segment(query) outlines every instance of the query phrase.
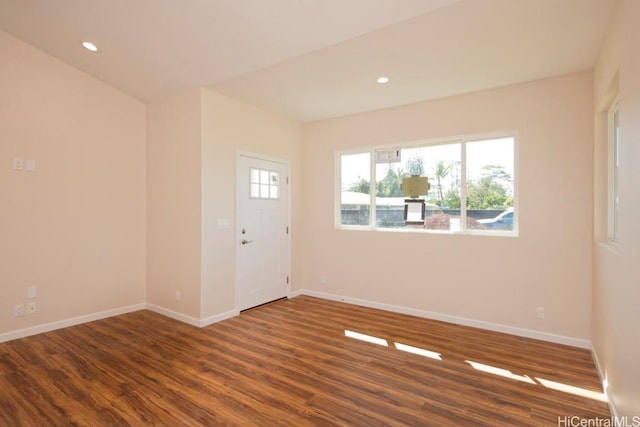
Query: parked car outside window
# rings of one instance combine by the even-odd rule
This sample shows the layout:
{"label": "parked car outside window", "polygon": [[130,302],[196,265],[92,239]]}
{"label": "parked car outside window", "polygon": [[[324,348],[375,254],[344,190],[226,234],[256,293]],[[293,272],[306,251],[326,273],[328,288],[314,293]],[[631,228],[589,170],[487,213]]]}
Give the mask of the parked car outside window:
{"label": "parked car outside window", "polygon": [[487,228],[492,229],[509,230],[513,229],[514,208],[508,208],[507,210],[501,213],[497,216],[495,218],[478,220],[478,222],[482,224]]}

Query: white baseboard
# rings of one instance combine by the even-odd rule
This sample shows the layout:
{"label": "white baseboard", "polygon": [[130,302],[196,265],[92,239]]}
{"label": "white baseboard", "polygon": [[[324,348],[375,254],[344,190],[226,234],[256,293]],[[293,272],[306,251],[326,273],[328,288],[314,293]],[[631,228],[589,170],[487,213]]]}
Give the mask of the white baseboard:
{"label": "white baseboard", "polygon": [[216,315],[207,317],[199,321],[199,327],[203,327],[225,320],[239,315],[241,313],[237,310],[232,310]]}
{"label": "white baseboard", "polygon": [[319,298],[336,301],[373,308],[435,320],[494,331],[561,344],[587,349],[591,349],[591,345],[590,341],[582,339],[564,336],[526,329],[466,318],[393,305],[368,300],[346,297],[317,291],[302,289],[292,293],[291,297],[302,295],[306,295]]}
{"label": "white baseboard", "polygon": [[141,310],[147,308],[145,303],[137,304],[103,311],[61,320],[13,331],[0,334],[0,342],[4,342],[59,329],[93,321]]}
{"label": "white baseboard", "polygon": [[233,310],[201,319],[194,318],[157,305],[146,303],[141,303],[133,305],[112,309],[71,318],[8,332],[0,334],[0,343],[30,336],[63,328],[128,313],[146,309],[185,323],[198,327],[203,327],[238,315],[239,311]]}
{"label": "white baseboard", "polygon": [[200,327],[200,319],[177,312],[158,305],[147,303],[146,305],[146,309],[165,316],[188,324],[193,326]]}
{"label": "white baseboard", "polygon": [[232,310],[215,315],[200,319],[190,316],[156,305],[147,303],[146,308],[151,311],[155,312],[190,325],[198,327],[204,327],[235,316],[239,315],[239,310]]}
{"label": "white baseboard", "polygon": [[293,298],[305,294],[303,293],[304,291],[299,289],[294,291],[289,292],[288,297],[289,298]]}
{"label": "white baseboard", "polygon": [[[290,292],[289,298],[304,295],[389,311],[404,314],[500,332],[593,350],[592,354],[596,357],[590,342],[586,340],[547,333],[449,315],[409,308],[366,300],[309,290],[303,289]],[[146,303],[142,303],[85,315],[0,334],[0,342],[8,341],[92,321],[127,313],[140,310],[147,309],[185,323],[198,327],[203,327],[239,315],[239,310],[231,310],[226,312],[200,319],[177,312],[157,305]]]}
{"label": "white baseboard", "polygon": [[613,419],[617,420],[621,419],[607,383],[607,377],[598,357],[595,347],[592,344],[591,348],[591,352],[595,365],[597,369],[600,380],[603,387],[604,393],[607,399],[608,405]]}

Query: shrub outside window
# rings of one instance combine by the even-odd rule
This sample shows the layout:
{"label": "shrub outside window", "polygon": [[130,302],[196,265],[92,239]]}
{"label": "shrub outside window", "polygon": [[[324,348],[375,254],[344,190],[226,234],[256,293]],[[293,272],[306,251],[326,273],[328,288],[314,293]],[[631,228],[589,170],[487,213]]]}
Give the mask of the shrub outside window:
{"label": "shrub outside window", "polygon": [[[429,144],[425,143],[398,148],[378,148],[357,153],[339,154],[339,202],[336,223],[338,228],[351,228],[405,231],[421,231],[428,230],[455,233],[517,235],[517,214],[515,207],[515,136],[502,136],[489,138],[467,138]],[[407,223],[404,217],[406,198],[401,189],[403,179],[414,176],[427,176],[431,187],[427,194],[418,197],[424,201],[425,219],[423,224]]]}

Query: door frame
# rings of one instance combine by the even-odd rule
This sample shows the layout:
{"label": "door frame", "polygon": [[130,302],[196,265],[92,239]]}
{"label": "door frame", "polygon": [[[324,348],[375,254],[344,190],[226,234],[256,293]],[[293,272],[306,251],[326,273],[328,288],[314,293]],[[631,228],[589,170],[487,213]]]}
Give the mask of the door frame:
{"label": "door frame", "polygon": [[290,160],[243,150],[236,150],[236,159],[235,166],[236,170],[235,183],[235,238],[234,242],[235,258],[234,282],[235,302],[235,306],[236,312],[239,312],[239,285],[238,281],[239,273],[239,243],[242,237],[240,221],[241,217],[241,193],[240,182],[242,173],[240,163],[241,157],[247,157],[259,160],[284,164],[286,168],[285,186],[287,187],[283,189],[287,196],[287,204],[286,209],[288,232],[286,236],[287,242],[287,250],[285,255],[288,280],[286,286],[286,296],[290,298],[291,292],[291,237],[292,233],[291,218],[291,207],[292,203],[291,196],[291,164]]}

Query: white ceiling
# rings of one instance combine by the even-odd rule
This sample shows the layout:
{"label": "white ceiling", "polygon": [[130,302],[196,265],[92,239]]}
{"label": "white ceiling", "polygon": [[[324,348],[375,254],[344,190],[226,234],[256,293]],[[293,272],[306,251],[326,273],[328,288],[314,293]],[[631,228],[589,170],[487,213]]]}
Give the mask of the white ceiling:
{"label": "white ceiling", "polygon": [[[310,121],[420,101],[593,68],[614,0],[56,0],[0,0],[0,28],[147,103],[192,87],[205,86],[222,93],[279,112],[297,120]],[[100,53],[91,54],[79,45],[82,40],[90,40],[100,47]],[[374,82],[379,75],[388,75],[392,81],[383,86]]]}

